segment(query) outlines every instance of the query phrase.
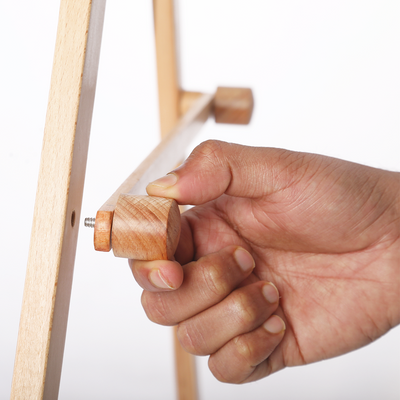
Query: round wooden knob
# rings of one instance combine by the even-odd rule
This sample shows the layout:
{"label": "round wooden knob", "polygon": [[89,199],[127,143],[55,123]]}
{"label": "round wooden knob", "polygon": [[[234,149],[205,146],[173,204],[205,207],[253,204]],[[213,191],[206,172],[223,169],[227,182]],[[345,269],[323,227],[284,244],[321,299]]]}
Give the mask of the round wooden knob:
{"label": "round wooden knob", "polygon": [[114,213],[111,237],[111,244],[115,256],[119,257],[142,260],[157,260],[166,259],[173,260],[174,254],[179,241],[180,231],[180,214],[178,205],[175,200],[157,197],[141,196],[135,196],[127,194],[121,194],[118,200]]}

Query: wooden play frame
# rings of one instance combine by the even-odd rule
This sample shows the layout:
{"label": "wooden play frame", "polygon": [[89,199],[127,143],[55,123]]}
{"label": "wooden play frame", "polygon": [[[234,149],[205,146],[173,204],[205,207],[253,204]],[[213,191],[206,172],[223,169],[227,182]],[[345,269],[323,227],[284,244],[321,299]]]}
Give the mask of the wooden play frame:
{"label": "wooden play frame", "polygon": [[[90,131],[94,101],[106,0],[61,0],[55,52],[45,127],[29,254],[24,291],[11,393],[11,399],[57,399],[59,390],[79,224]],[[180,91],[177,73],[173,0],[153,0],[159,95],[160,120],[162,141],[137,169],[117,190],[99,211],[109,219],[113,212],[117,198],[122,193],[145,194],[144,189],[148,182],[157,178],[173,167],[183,158],[187,145],[213,111],[217,122],[248,123],[252,112],[253,101],[250,89],[235,89],[219,88],[216,95]],[[180,347],[175,339],[178,399],[197,400],[197,392],[194,359]]]}

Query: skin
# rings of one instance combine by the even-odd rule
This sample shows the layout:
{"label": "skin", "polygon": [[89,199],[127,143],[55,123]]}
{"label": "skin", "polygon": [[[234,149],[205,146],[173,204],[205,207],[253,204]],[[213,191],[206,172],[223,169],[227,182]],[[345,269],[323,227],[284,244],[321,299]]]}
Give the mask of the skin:
{"label": "skin", "polygon": [[177,335],[182,345],[191,354],[210,355],[209,366],[216,378],[223,382],[242,383],[261,379],[287,366],[303,365],[340,355],[359,348],[376,339],[400,323],[400,174],[381,170],[319,155],[292,152],[279,149],[249,147],[210,140],[198,146],[182,166],[166,176],[150,184],[147,189],[149,195],[173,198],[180,204],[196,205],[182,215],[182,233],[174,261],[129,261],[134,277],[143,288],[142,304],[147,315],[154,322],[165,325],[178,325]]}

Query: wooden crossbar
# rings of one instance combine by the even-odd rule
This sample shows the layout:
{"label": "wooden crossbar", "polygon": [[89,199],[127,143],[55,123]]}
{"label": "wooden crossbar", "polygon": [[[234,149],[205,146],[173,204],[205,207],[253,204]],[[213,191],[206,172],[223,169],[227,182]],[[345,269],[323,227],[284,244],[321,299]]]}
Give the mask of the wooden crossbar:
{"label": "wooden crossbar", "polygon": [[212,110],[213,95],[208,94],[204,94],[195,101],[187,113],[182,117],[174,128],[168,134],[164,136],[159,144],[146,158],[137,168],[118,188],[105,203],[101,206],[96,215],[96,222],[94,236],[94,241],[95,249],[99,251],[111,251],[111,241],[110,237],[112,228],[113,214],[120,194],[127,193],[134,195],[141,195],[146,194],[146,187],[148,183],[158,178],[173,169],[184,156],[188,145],[210,115]]}

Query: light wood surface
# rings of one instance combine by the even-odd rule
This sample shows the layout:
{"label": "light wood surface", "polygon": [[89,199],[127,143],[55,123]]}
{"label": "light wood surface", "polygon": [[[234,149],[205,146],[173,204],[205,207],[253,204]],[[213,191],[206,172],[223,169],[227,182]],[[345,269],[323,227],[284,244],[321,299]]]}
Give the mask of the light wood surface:
{"label": "light wood surface", "polygon": [[198,392],[196,374],[196,368],[195,357],[184,350],[178,340],[177,335],[177,327],[174,327],[174,338],[175,360],[177,368],[177,372],[178,400],[195,400],[199,397]]}
{"label": "light wood surface", "polygon": [[139,260],[174,260],[174,255],[179,241],[180,231],[180,213],[178,205],[176,201],[171,199],[156,197],[121,194],[117,203],[114,214],[112,230],[112,247],[115,256],[120,257]]}
{"label": "light wood surface", "polygon": [[103,251],[111,251],[111,234],[113,215],[120,194],[125,193],[137,195],[145,195],[148,183],[164,175],[174,168],[177,164],[184,156],[188,145],[207,119],[211,112],[213,96],[205,94],[196,101],[193,106],[170,132],[138,167],[122,184],[106,202],[102,206],[96,214],[96,219],[94,237],[94,245],[96,250]]}
{"label": "light wood surface", "polygon": [[179,111],[180,115],[184,115],[192,106],[195,101],[200,97],[201,97],[202,93],[198,92],[185,91],[181,91],[180,94]]}
{"label": "light wood surface", "polygon": [[32,231],[20,323],[11,394],[11,399],[57,399],[61,372],[78,231],[90,128],[96,83],[105,5],[105,1],[75,0],[62,0],[61,2],[54,60],[44,136]]}
{"label": "light wood surface", "polygon": [[161,137],[165,135],[176,125],[180,114],[179,109],[180,90],[177,63],[177,58],[175,34],[174,7],[174,0],[153,0],[154,25],[156,50],[159,109]]}
{"label": "light wood surface", "polygon": [[[175,32],[174,0],[153,0],[155,37],[157,65],[158,91],[159,97],[159,109],[161,137],[164,137],[176,124],[180,115],[180,89],[177,59]],[[175,341],[177,389],[177,398],[180,400],[197,400],[197,390],[196,379],[193,356],[188,354],[184,357],[180,357],[183,351],[179,343]],[[177,163],[182,161],[183,158],[176,160]]]}
{"label": "light wood surface", "polygon": [[[97,212],[95,220],[94,233],[94,246],[95,250],[99,251],[108,252],[111,250],[111,232],[113,220],[114,211],[116,204],[116,199],[115,204],[111,205],[103,205],[101,209]],[[110,201],[107,202],[111,203]]]}
{"label": "light wood surface", "polygon": [[248,88],[218,87],[215,94],[214,107],[215,123],[243,124],[247,124],[250,122],[254,105],[252,90]]}

